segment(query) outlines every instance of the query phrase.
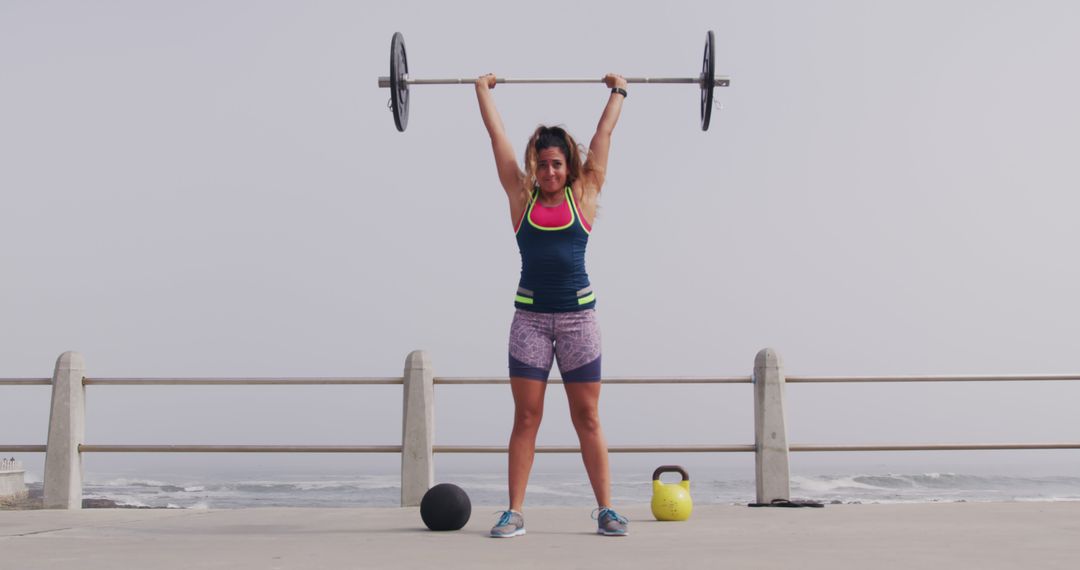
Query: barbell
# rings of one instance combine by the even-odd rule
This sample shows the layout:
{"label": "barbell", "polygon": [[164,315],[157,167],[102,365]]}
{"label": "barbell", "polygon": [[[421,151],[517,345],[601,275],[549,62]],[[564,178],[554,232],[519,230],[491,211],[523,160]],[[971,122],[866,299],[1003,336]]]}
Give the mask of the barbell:
{"label": "barbell", "polygon": [[[378,77],[379,88],[390,88],[391,94],[389,107],[393,110],[394,121],[398,131],[404,132],[407,127],[410,103],[410,86],[452,84],[475,84],[476,78],[438,79],[424,79],[410,78],[408,72],[408,63],[403,36],[400,32],[395,32],[392,38],[390,58],[390,75]],[[726,87],[730,85],[730,77],[715,75],[715,34],[710,29],[707,33],[700,75],[696,77],[626,77],[627,83],[664,84],[696,84],[700,86],[700,117],[702,130],[708,130],[710,122],[715,87]],[[603,79],[585,78],[555,78],[521,79],[497,78],[496,84],[556,84],[603,83]]]}

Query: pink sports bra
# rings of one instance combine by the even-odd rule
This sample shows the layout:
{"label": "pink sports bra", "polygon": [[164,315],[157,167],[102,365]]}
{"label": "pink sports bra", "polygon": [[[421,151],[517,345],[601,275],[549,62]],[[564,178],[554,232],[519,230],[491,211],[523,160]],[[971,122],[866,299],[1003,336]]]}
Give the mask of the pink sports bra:
{"label": "pink sports bra", "polygon": [[[545,206],[538,201],[538,193],[534,193],[527,206],[526,211],[515,228],[516,233],[527,215],[533,226],[544,229],[562,229],[572,224],[575,215],[571,209],[572,195],[572,190],[568,187],[565,194],[566,199],[557,206]],[[587,232],[591,232],[591,225],[580,214],[580,208],[574,205],[583,226]]]}

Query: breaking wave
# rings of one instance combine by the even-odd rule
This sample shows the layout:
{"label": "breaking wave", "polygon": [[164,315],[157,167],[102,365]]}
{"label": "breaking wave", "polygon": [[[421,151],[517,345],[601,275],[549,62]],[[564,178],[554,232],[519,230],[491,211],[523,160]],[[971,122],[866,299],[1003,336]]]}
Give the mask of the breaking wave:
{"label": "breaking wave", "polygon": [[[395,474],[348,477],[277,479],[268,477],[221,480],[170,480],[166,478],[90,477],[83,487],[86,498],[108,498],[127,505],[166,508],[208,509],[267,507],[396,507],[400,500],[399,477]],[[976,502],[999,501],[1080,501],[1080,477],[1058,476],[1036,477],[990,476],[933,472],[918,474],[795,475],[791,480],[791,497],[833,503]],[[528,490],[529,505],[542,506],[586,505],[593,501],[591,487],[583,473],[533,473]],[[695,504],[744,504],[755,500],[754,480],[703,477],[690,480]],[[459,485],[468,493],[474,505],[502,506],[506,499],[506,485],[502,475],[457,474],[441,479]],[[647,503],[651,497],[651,480],[615,478],[612,482],[612,498],[620,504]]]}

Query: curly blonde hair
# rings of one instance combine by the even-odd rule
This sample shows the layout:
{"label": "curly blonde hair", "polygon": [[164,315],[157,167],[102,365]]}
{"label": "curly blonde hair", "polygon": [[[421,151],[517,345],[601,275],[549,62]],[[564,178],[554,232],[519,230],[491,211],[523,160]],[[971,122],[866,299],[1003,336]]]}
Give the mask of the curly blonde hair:
{"label": "curly blonde hair", "polygon": [[557,148],[561,150],[566,158],[568,171],[566,184],[570,186],[585,173],[588,152],[583,145],[578,144],[566,130],[557,126],[550,127],[541,125],[534,132],[527,144],[524,157],[525,175],[522,180],[525,191],[531,194],[538,185],[536,176],[537,168],[537,158],[541,150],[547,148]]}

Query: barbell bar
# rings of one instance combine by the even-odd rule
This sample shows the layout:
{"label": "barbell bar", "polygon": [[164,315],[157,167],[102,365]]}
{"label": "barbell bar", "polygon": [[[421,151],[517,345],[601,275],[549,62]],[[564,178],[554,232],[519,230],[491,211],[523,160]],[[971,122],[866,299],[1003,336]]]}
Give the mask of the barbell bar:
{"label": "barbell bar", "polygon": [[[496,79],[496,83],[501,84],[569,84],[592,83],[603,83],[604,79],[586,78],[536,78],[520,79],[500,77]],[[702,80],[698,78],[678,77],[623,77],[629,83],[664,84],[701,84]],[[404,78],[403,81],[409,85],[475,84],[477,78],[414,79]],[[391,87],[390,77],[385,76],[379,76],[379,88],[385,88]],[[718,77],[714,79],[715,86],[729,86],[730,79],[723,77]]]}
{"label": "barbell bar", "polygon": [[[391,39],[390,76],[379,76],[378,81],[379,88],[387,88],[391,90],[390,107],[393,112],[395,124],[399,131],[404,132],[408,123],[408,113],[410,104],[409,87],[415,85],[474,85],[477,78],[424,79],[410,78],[408,74],[408,64],[403,35],[397,31]],[[702,63],[702,71],[698,77],[629,77],[625,78],[628,83],[648,84],[695,84],[700,86],[701,93],[700,106],[701,129],[707,131],[710,123],[714,88],[730,86],[730,77],[715,75],[715,34],[710,29],[707,33]],[[603,79],[587,78],[532,78],[526,79],[496,78],[496,84],[570,84],[603,83]]]}

